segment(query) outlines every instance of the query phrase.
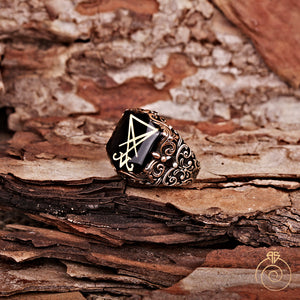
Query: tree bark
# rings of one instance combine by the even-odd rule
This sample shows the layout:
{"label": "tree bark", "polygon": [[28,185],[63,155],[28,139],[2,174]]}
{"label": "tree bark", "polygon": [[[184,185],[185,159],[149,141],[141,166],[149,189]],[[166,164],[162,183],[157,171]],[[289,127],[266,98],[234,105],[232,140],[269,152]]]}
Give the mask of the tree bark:
{"label": "tree bark", "polygon": [[[300,289],[298,248],[300,244],[300,106],[297,73],[297,52],[289,46],[297,37],[294,22],[284,24],[284,30],[290,33],[287,44],[279,43],[290,53],[289,57],[278,57],[277,47],[272,48],[277,32],[278,13],[288,7],[299,14],[298,6],[289,0],[283,8],[279,3],[275,11],[267,8],[267,0],[262,1],[243,24],[245,4],[234,1],[179,0],[175,1],[121,1],[30,1],[3,1],[0,5],[0,40],[1,66],[0,89],[0,204],[2,216],[0,235],[0,295],[13,298],[15,294],[34,292],[57,292],[57,298],[69,291],[75,292],[70,297],[93,299],[106,294],[151,299],[188,296],[192,299],[219,297],[235,299],[242,297],[270,296],[271,292],[255,279],[255,270],[268,253],[277,252],[290,268],[293,279],[288,283],[288,268],[283,270],[286,286],[277,297],[298,295]],[[201,169],[194,184],[180,188],[132,188],[116,174],[106,155],[105,145],[125,108],[144,107],[156,110],[179,132],[201,163]],[[263,13],[270,17],[257,32],[247,22],[252,18],[261,22]],[[229,23],[213,3],[217,5],[241,30]],[[282,80],[266,66],[264,59],[272,70],[281,76]],[[216,278],[216,284],[205,278]],[[269,55],[264,49],[273,49]],[[247,36],[253,40],[256,50]]]}

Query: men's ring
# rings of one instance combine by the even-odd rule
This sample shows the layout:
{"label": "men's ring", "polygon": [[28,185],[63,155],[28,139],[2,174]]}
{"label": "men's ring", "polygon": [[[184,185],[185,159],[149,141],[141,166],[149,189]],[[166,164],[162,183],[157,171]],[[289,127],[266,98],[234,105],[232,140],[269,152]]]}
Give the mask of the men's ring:
{"label": "men's ring", "polygon": [[119,174],[126,179],[129,185],[142,186],[179,186],[191,183],[196,177],[200,168],[200,164],[196,159],[195,155],[191,150],[184,142],[176,130],[169,126],[163,118],[159,116],[157,112],[137,108],[126,110],[117,125],[113,133],[106,146],[106,148],[109,158]]}

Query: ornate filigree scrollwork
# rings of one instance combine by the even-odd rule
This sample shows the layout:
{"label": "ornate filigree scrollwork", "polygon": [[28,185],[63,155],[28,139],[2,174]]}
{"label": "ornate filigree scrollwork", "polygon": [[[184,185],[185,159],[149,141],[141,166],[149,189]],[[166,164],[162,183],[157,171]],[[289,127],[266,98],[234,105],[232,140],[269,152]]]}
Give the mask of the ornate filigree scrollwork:
{"label": "ornate filigree scrollwork", "polygon": [[134,174],[130,172],[129,182],[136,184],[140,184],[152,186],[172,186],[185,185],[191,183],[199,172],[200,165],[191,149],[184,142],[176,130],[166,124],[165,120],[159,116],[156,112],[140,110],[144,112],[148,113],[151,121],[160,129],[162,137],[152,154],[153,159],[149,162],[140,174]]}

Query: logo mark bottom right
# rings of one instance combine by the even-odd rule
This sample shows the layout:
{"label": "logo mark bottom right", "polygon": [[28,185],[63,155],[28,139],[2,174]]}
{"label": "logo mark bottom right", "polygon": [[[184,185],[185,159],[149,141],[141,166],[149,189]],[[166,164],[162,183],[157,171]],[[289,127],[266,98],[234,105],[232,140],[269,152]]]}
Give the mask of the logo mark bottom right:
{"label": "logo mark bottom right", "polygon": [[264,287],[271,291],[279,291],[287,288],[291,281],[292,276],[291,274],[291,270],[287,262],[282,259],[278,251],[269,251],[266,256],[266,258],[259,263],[256,269],[255,276],[257,282],[263,284]]}

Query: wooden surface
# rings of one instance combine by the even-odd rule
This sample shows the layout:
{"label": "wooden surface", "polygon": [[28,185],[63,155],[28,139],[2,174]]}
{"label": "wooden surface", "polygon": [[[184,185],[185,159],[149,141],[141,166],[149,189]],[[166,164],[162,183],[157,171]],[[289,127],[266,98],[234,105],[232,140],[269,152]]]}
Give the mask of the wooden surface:
{"label": "wooden surface", "polygon": [[300,54],[292,50],[299,45],[299,27],[300,7],[299,2],[291,0],[282,2],[278,0],[275,4],[273,0],[265,0],[257,2],[249,1],[213,0],[229,19],[246,33],[251,39],[269,67],[276,72],[295,87],[299,87],[300,81],[299,73],[300,67]]}
{"label": "wooden surface", "polygon": [[[268,11],[267,0],[249,11],[258,18],[267,13],[271,17],[256,31],[252,31],[243,14],[249,2],[195,0],[162,1],[146,0],[141,6],[139,1],[31,1],[3,1],[0,5],[0,48],[1,58],[0,97],[0,205],[1,209],[0,236],[0,295],[12,299],[18,296],[48,298],[48,292],[55,292],[54,298],[91,299],[131,297],[135,299],[296,299],[300,288],[299,270],[300,222],[300,97],[296,75],[298,71],[297,54],[289,45],[298,38],[294,22],[285,22],[283,32],[289,32],[286,44],[276,40],[278,15],[286,10],[300,12],[291,0],[282,9],[280,4]],[[180,134],[195,153],[201,164],[201,169],[195,183],[183,188],[137,188],[128,186],[115,172],[106,155],[105,145],[124,109],[132,107],[145,107],[159,111]],[[284,268],[283,283],[289,284],[281,291],[270,291],[260,282],[255,280],[255,270],[270,252],[278,252],[290,268],[293,279],[288,282],[288,267]],[[222,10],[241,30],[229,23],[218,8]],[[284,48],[279,60],[277,42]],[[269,69],[259,53],[275,73]],[[274,49],[270,54],[264,49]]]}
{"label": "wooden surface", "polygon": [[[220,155],[220,163],[234,164],[232,168],[217,170],[216,165],[207,163],[207,170],[201,171],[195,183],[184,188],[162,188],[146,189],[130,187],[115,173],[105,154],[105,138],[101,138],[97,143],[89,141],[95,132],[78,134],[82,128],[77,131],[77,143],[72,143],[73,136],[56,137],[53,133],[62,123],[73,128],[80,116],[61,121],[47,119],[48,129],[43,126],[45,120],[31,121],[26,132],[18,132],[3,148],[1,160],[1,205],[4,210],[16,210],[33,220],[31,225],[7,224],[0,233],[0,255],[3,259],[1,269],[4,274],[10,274],[3,283],[2,294],[7,296],[17,293],[35,291],[50,291],[55,292],[80,291],[86,293],[105,293],[135,296],[144,299],[170,298],[175,295],[186,295],[190,298],[219,296],[225,298],[255,295],[268,296],[268,290],[254,280],[255,269],[271,249],[278,251],[292,269],[293,280],[285,291],[292,299],[299,291],[299,248],[288,247],[299,247],[299,179],[296,166],[284,164],[285,173],[274,168],[273,174],[265,172],[254,174],[252,164],[258,169],[266,168],[265,160],[261,163],[258,155],[239,161],[241,174],[233,174],[235,155],[229,159]],[[197,156],[204,165],[206,160],[211,161],[213,155],[202,150],[205,146],[214,150],[214,144],[207,145],[208,141],[217,137],[226,139],[238,133],[238,137],[254,133],[241,131],[214,136],[206,135],[190,124],[188,132],[181,130],[182,135],[189,140]],[[94,120],[94,126],[101,124],[101,136],[110,137],[112,123],[90,117],[85,118]],[[255,140],[248,138],[243,146],[224,145],[224,149],[254,149],[253,143],[260,144]],[[291,145],[277,145],[282,152],[289,149]],[[214,278],[219,282],[216,286],[209,280],[200,285],[207,278]],[[276,292],[277,297],[281,298],[284,292]],[[154,289],[161,292],[149,292]]]}

